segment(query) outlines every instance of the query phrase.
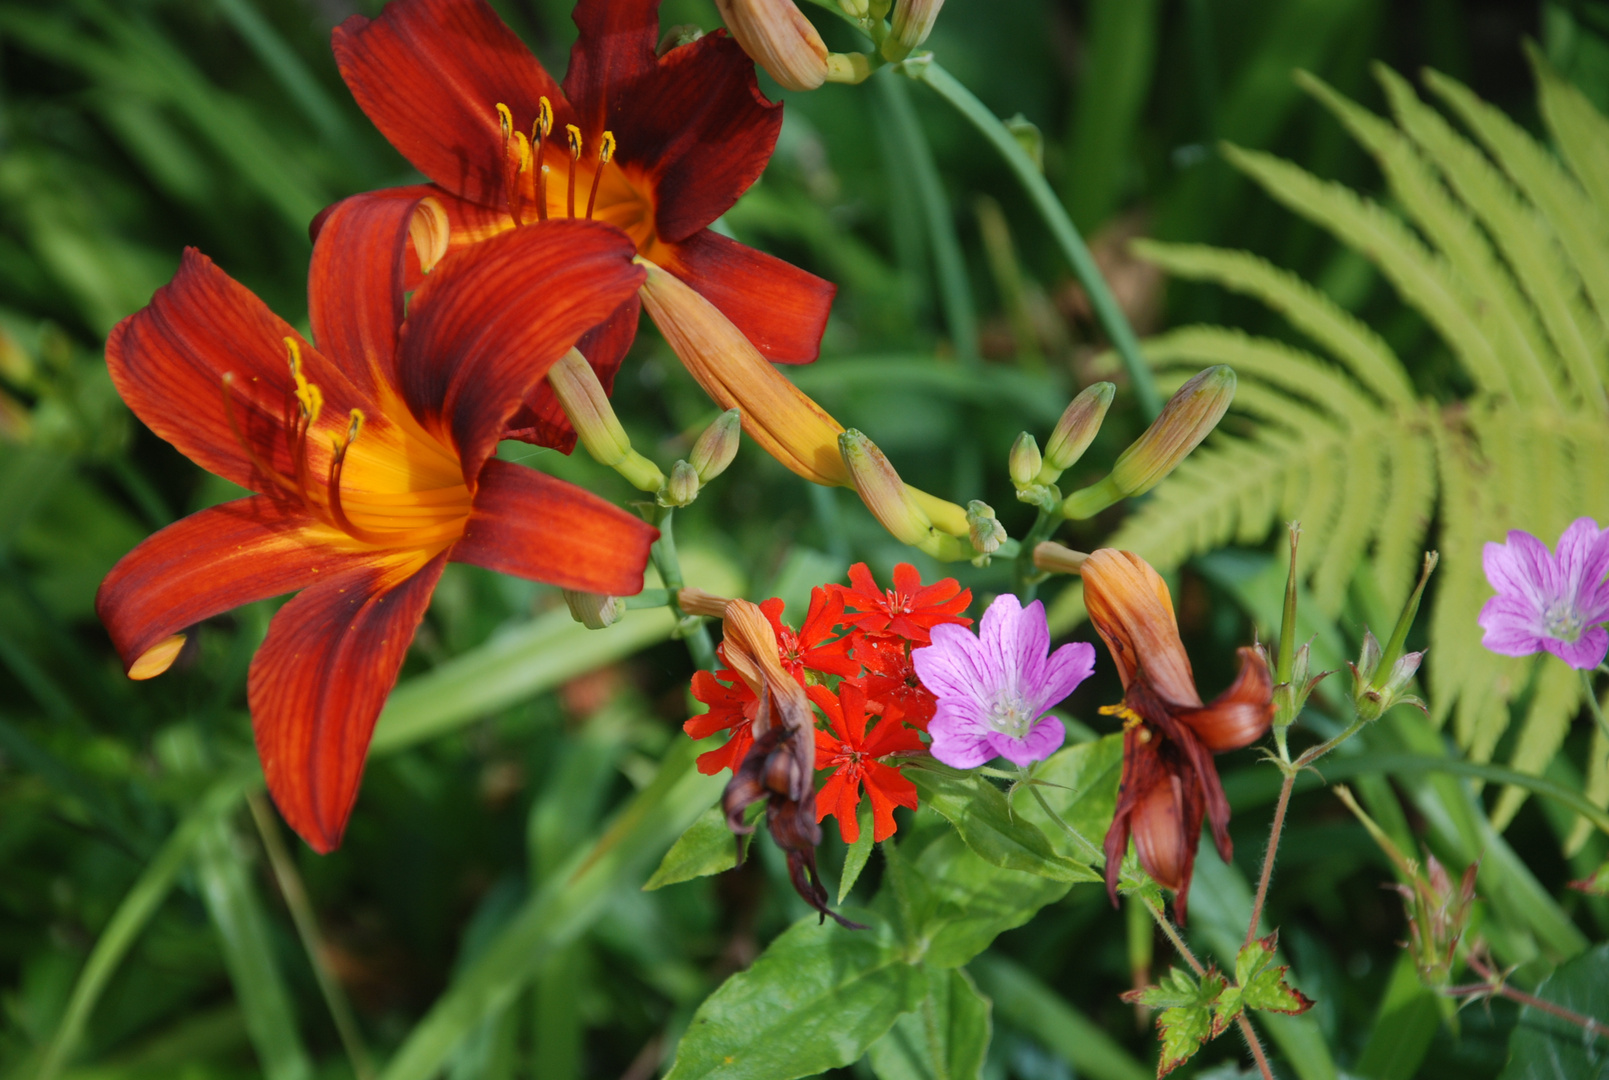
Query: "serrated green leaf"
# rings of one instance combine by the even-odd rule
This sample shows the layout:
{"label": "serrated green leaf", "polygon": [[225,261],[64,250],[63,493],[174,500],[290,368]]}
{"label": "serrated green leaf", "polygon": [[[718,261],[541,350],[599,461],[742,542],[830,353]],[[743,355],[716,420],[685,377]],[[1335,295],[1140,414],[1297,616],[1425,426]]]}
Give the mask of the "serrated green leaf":
{"label": "serrated green leaf", "polygon": [[739,846],[746,852],[750,836],[735,837],[728,827],[721,805],[717,803],[702,814],[677,840],[666,854],[653,874],[643,886],[643,891],[652,891],[699,877],[721,873],[736,866]]}
{"label": "serrated green leaf", "polygon": [[1535,989],[1535,997],[1595,1020],[1599,1026],[1595,1037],[1589,1043],[1581,1027],[1531,1006],[1522,1008],[1509,1041],[1509,1060],[1500,1080],[1576,1080],[1601,1076],[1609,1041],[1604,1032],[1609,1029],[1609,944],[1601,944],[1565,963]]}
{"label": "serrated green leaf", "polygon": [[867,1057],[879,1080],[978,1080],[991,1037],[991,1005],[964,970],[958,969],[928,969],[925,973],[927,992],[917,1010],[901,1015],[889,1032],[871,1046]]}
{"label": "serrated green leaf", "polygon": [[773,941],[749,969],[731,977],[700,1006],[679,1046],[667,1080],[791,1080],[851,1064],[892,1027],[898,1016],[919,1006],[928,984],[921,969],[906,962],[903,946],[887,921],[865,912],[856,917],[871,924],[867,930],[848,930],[831,923],[822,926],[813,915],[798,922]]}
{"label": "serrated green leaf", "polygon": [[[983,776],[924,762],[921,767],[908,769],[905,774],[916,784],[922,805],[928,806],[954,825],[966,845],[988,863],[1006,869],[1025,871],[1062,882],[1099,881],[1101,876],[1084,863],[1057,852],[1041,828],[1008,805],[1005,795]],[[1024,804],[1030,801],[1026,796],[1018,795]]]}
{"label": "serrated green leaf", "polygon": [[1288,966],[1270,965],[1262,968],[1249,982],[1240,986],[1240,995],[1245,1007],[1288,1015],[1300,1015],[1312,1007],[1315,1002],[1287,984],[1285,980]]}
{"label": "serrated green leaf", "polygon": [[837,900],[841,905],[851,891],[866,866],[874,846],[874,824],[871,804],[868,799],[860,807],[858,813],[859,834],[855,843],[848,847],[840,879]]}

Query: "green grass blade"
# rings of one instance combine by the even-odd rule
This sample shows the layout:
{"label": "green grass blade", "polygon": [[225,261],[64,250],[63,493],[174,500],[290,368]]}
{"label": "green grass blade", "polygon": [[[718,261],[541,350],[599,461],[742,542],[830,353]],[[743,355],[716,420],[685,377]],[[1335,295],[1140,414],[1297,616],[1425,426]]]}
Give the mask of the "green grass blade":
{"label": "green grass blade", "polygon": [[317,80],[304,62],[249,0],[216,0],[216,7],[232,25],[284,89],[291,100],[314,125],[323,139],[331,145],[350,146],[352,133],[336,101]]}
{"label": "green grass blade", "polygon": [[1069,162],[1062,188],[1069,215],[1086,232],[1102,225],[1120,206],[1126,180],[1132,169],[1133,143],[1140,113],[1149,97],[1159,29],[1158,0],[1097,0],[1088,6],[1087,54],[1073,112],[1068,151]]}
{"label": "green grass blade", "polygon": [[1150,1080],[1152,1073],[1103,1030],[1020,965],[992,951],[976,958],[967,968],[982,989],[993,1001],[994,1017],[1029,1034],[1093,1080]]}

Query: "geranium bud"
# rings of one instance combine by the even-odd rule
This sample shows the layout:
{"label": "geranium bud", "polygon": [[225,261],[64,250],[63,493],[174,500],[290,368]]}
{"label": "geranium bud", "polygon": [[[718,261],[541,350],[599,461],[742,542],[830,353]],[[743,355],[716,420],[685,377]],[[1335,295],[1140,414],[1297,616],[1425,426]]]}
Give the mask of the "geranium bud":
{"label": "geranium bud", "polygon": [[741,411],[735,407],[725,411],[703,432],[693,446],[689,460],[700,481],[707,482],[724,472],[735,458],[739,446],[741,431]]}
{"label": "geranium bud", "polygon": [[885,58],[894,61],[902,59],[926,40],[943,6],[943,0],[896,0],[894,8],[890,35],[884,40],[883,51]]}
{"label": "geranium bud", "polygon": [[791,0],[716,0],[718,10],[733,36],[749,56],[762,67],[785,89],[799,91],[815,90],[827,79],[828,51],[818,32]]}
{"label": "geranium bud", "polygon": [[1047,442],[1044,452],[1044,464],[1037,477],[1040,484],[1054,484],[1061,474],[1079,460],[1098,432],[1115,395],[1115,384],[1102,382],[1091,385],[1074,398],[1062,415]]}
{"label": "geranium bud", "polygon": [[1006,533],[1002,525],[996,518],[992,507],[978,500],[974,500],[968,503],[967,514],[970,542],[977,551],[983,554],[992,554],[997,551],[1006,538]]}
{"label": "geranium bud", "polygon": [[678,460],[673,467],[669,476],[656,499],[661,505],[669,507],[685,507],[695,500],[700,490],[700,482],[698,472],[686,460]]}
{"label": "geranium bud", "polygon": [[564,589],[563,594],[572,617],[587,628],[597,630],[605,629],[618,621],[625,611],[624,601],[618,597],[600,594]]}
{"label": "geranium bud", "polygon": [[1146,432],[1119,457],[1112,470],[1112,477],[1125,496],[1134,496],[1148,491],[1172,471],[1216,426],[1233,399],[1237,382],[1234,371],[1224,364],[1206,369],[1181,386]]}
{"label": "geranium bud", "polygon": [[1079,552],[1052,541],[1044,541],[1035,546],[1033,553],[1033,561],[1036,568],[1042,571],[1056,573],[1077,574],[1081,572],[1084,563],[1089,557],[1087,553]]}
{"label": "geranium bud", "polygon": [[1013,484],[1019,488],[1023,488],[1034,483],[1041,470],[1043,459],[1036,441],[1029,432],[1021,432],[1011,448],[1008,461],[1009,471]]}

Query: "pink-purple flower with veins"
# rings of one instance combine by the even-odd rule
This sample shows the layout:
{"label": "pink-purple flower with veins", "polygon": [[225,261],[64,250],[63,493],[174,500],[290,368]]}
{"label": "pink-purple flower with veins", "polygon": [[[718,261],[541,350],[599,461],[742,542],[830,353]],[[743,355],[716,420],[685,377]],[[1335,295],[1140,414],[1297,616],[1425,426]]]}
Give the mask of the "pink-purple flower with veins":
{"label": "pink-purple flower with veins", "polygon": [[1483,606],[1478,620],[1485,632],[1482,645],[1496,653],[1521,657],[1546,649],[1576,669],[1589,670],[1603,662],[1609,650],[1609,634],[1602,625],[1609,617],[1609,584],[1603,580],[1609,571],[1609,530],[1600,530],[1593,519],[1582,517],[1567,527],[1553,555],[1537,537],[1520,530],[1509,531],[1507,544],[1486,543],[1483,559],[1486,576],[1498,593]]}
{"label": "pink-purple flower with veins", "polygon": [[1066,735],[1061,721],[1045,714],[1093,672],[1095,653],[1091,644],[1075,642],[1049,653],[1050,637],[1043,605],[1035,600],[1024,609],[1014,595],[1001,594],[983,615],[977,637],[960,625],[935,625],[929,646],[913,650],[911,658],[920,681],[937,697],[937,708],[928,729],[933,757],[954,768],[975,768],[1000,755],[1020,767],[1048,757],[1060,747]]}

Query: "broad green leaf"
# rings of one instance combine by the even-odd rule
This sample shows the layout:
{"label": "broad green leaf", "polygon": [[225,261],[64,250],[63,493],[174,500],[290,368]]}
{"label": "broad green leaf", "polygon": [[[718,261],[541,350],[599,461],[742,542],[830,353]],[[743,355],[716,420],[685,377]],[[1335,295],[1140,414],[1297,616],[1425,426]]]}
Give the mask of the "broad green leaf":
{"label": "broad green leaf", "polygon": [[[1021,870],[1065,882],[1100,880],[1098,875],[1085,864],[1057,853],[1042,829],[1010,808],[1003,792],[978,773],[953,770],[936,762],[907,769],[906,774],[916,784],[922,804],[928,806],[953,824],[967,846],[988,863],[1006,869]],[[1025,792],[1017,796],[1028,803]]]}
{"label": "broad green leaf", "polygon": [[867,1051],[870,1063],[880,1080],[978,1080],[991,1036],[990,1001],[982,996],[970,976],[962,969],[926,969],[925,974],[927,993],[916,1010],[901,1015],[890,1030]]}
{"label": "broad green leaf", "polygon": [[[1029,791],[1019,791],[1012,805],[1017,817],[1037,825],[1061,855],[1082,862],[1098,851],[1113,818],[1122,760],[1122,735],[1114,734],[1089,742],[1063,748],[1034,769],[1035,790],[1060,820],[1051,817]],[[1078,838],[1067,833],[1070,827]]]}
{"label": "broad green leaf", "polygon": [[655,872],[643,887],[644,891],[651,891],[699,877],[720,873],[736,866],[739,846],[746,851],[750,836],[735,837],[728,827],[722,806],[718,802],[702,814],[682,835],[665,855]]}
{"label": "broad green leaf", "polygon": [[858,816],[859,834],[855,843],[848,847],[839,884],[837,900],[841,905],[854,887],[867,863],[874,845],[874,822],[870,800],[866,800],[860,807]]}
{"label": "broad green leaf", "polygon": [[792,1080],[853,1063],[905,1013],[919,1006],[927,986],[922,970],[906,962],[905,950],[889,923],[863,914],[872,924],[866,930],[849,930],[808,916],[777,937],[749,969],[731,977],[700,1006],[679,1046],[667,1080]]}
{"label": "broad green leaf", "polygon": [[1601,944],[1560,966],[1554,973],[1536,988],[1535,997],[1595,1021],[1598,1027],[1591,1045],[1580,1026],[1531,1006],[1522,1008],[1509,1042],[1509,1060],[1500,1080],[1577,1080],[1601,1076],[1609,1049],[1609,944]]}

